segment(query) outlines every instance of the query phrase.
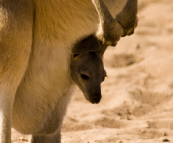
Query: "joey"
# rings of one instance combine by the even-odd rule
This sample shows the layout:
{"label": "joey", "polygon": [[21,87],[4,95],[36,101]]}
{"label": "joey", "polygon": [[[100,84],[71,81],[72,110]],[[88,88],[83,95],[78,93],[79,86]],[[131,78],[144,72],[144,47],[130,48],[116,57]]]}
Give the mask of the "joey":
{"label": "joey", "polygon": [[71,76],[72,79],[79,88],[80,88],[84,95],[87,100],[92,103],[99,103],[101,99],[102,95],[101,94],[101,83],[103,82],[106,75],[106,70],[105,72],[104,67],[102,57],[105,50],[106,46],[100,44],[100,43],[97,38],[93,35],[90,35],[90,36],[84,39],[75,45],[73,51],[71,52],[73,52],[71,60],[70,68]]}

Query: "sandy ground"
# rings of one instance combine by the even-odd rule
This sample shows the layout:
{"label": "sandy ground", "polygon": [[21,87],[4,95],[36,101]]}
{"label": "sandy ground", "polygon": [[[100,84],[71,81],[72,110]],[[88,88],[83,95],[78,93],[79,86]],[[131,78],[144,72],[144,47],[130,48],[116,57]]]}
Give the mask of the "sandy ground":
{"label": "sandy ground", "polygon": [[[80,90],[77,89],[68,108],[67,116],[65,118],[62,130],[62,143],[159,143],[164,142],[173,143],[173,0],[139,0],[139,23],[134,35],[129,37],[122,38],[116,47],[109,47],[104,56],[105,68],[108,76],[102,86],[103,99],[98,105],[93,105],[86,101]],[[13,137],[13,143],[27,143],[29,136],[21,135],[14,130],[12,131]]]}

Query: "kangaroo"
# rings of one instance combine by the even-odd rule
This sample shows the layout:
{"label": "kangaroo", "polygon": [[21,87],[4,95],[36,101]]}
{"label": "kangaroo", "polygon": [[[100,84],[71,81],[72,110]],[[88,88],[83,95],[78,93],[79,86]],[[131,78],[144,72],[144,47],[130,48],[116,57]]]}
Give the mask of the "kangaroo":
{"label": "kangaroo", "polygon": [[77,43],[72,51],[72,55],[70,67],[70,74],[72,79],[76,85],[80,88],[84,95],[87,100],[92,103],[99,103],[101,99],[101,89],[100,85],[102,81],[103,82],[106,75],[106,71],[104,69],[102,58],[104,52],[106,48],[106,46],[101,45],[98,40],[94,35],[91,35],[89,36],[78,43]]}
{"label": "kangaroo", "polygon": [[[123,36],[132,34],[137,24],[137,20],[136,16],[137,12],[137,0],[116,0],[112,1],[108,0],[71,0],[70,2],[67,0],[1,0],[0,3],[0,83],[0,143],[11,143],[11,127],[24,134],[31,134],[31,143],[61,143],[61,137],[60,133],[64,115],[65,115],[67,106],[74,89],[74,85],[70,75],[70,66],[72,50],[73,46],[78,40],[89,36],[90,34],[95,33],[99,41],[101,41],[103,45],[116,45],[117,41]],[[87,95],[90,101],[97,103],[99,99],[91,99],[90,95]]]}

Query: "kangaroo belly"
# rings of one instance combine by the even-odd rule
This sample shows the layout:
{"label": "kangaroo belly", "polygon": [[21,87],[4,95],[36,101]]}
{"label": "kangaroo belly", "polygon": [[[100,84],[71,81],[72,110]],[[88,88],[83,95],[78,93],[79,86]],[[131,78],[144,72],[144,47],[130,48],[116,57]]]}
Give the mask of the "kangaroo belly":
{"label": "kangaroo belly", "polygon": [[44,50],[39,49],[43,46],[37,47],[31,55],[27,70],[19,87],[18,88],[15,98],[13,112],[13,117],[12,126],[17,130],[22,133],[27,134],[46,134],[51,133],[59,129],[62,123],[62,120],[65,114],[67,105],[70,99],[74,86],[69,75],[69,63],[70,53],[66,52],[63,48],[58,51],[62,53],[59,57],[52,51],[56,52],[56,48],[52,50],[50,54],[49,47],[54,48],[50,44],[47,48],[45,45]]}
{"label": "kangaroo belly", "polygon": [[34,92],[34,96],[30,96],[30,95],[26,93],[26,95],[16,95],[16,99],[14,105],[13,117],[13,121],[12,126],[17,130],[22,133],[27,134],[50,134],[54,132],[60,128],[62,123],[63,118],[66,112],[67,105],[69,101],[74,88],[73,85],[68,85],[70,86],[64,87],[64,91],[58,92],[60,93],[54,93],[47,95],[43,93],[44,94],[37,96]]}
{"label": "kangaroo belly", "polygon": [[[13,114],[13,127],[19,131],[26,134],[32,134],[42,132],[47,128],[53,126],[51,127],[57,128],[61,125],[61,121],[65,113],[67,104],[69,100],[72,90],[72,84],[71,79],[69,75],[69,69],[70,55],[71,53],[67,51],[66,47],[60,47],[58,42],[52,42],[48,40],[48,44],[43,40],[35,42],[35,45],[33,45],[33,48],[25,75],[17,91],[15,98]],[[55,126],[51,125],[54,122]],[[52,39],[56,39],[53,36]],[[54,131],[55,129],[50,128]]]}

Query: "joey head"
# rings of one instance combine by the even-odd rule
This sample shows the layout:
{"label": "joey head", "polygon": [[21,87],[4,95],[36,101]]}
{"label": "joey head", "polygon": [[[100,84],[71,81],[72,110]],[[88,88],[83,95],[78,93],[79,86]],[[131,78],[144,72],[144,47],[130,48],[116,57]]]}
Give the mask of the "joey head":
{"label": "joey head", "polygon": [[97,38],[93,35],[90,35],[90,36],[82,40],[75,45],[73,50],[70,67],[71,73],[71,77],[75,84],[80,88],[84,95],[87,100],[92,103],[99,103],[101,99],[102,95],[101,94],[101,83],[103,82],[106,75],[106,71],[104,69],[103,60],[102,62],[102,57],[106,47],[103,45],[101,45]]}

